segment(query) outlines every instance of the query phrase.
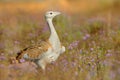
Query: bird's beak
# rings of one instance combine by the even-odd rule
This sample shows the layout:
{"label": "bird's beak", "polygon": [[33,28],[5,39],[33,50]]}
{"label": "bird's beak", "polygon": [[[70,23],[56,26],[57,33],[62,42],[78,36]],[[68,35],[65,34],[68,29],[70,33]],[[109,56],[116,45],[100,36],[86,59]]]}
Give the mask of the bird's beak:
{"label": "bird's beak", "polygon": [[61,13],[60,12],[56,12],[56,15],[60,15]]}

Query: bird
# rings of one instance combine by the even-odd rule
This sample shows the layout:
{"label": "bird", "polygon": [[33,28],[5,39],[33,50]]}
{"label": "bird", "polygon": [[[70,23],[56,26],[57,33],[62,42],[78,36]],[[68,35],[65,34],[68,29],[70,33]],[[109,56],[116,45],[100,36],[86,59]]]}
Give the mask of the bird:
{"label": "bird", "polygon": [[47,65],[48,64],[52,63],[56,61],[60,55],[61,54],[65,52],[65,46],[62,45],[60,41],[59,37],[54,27],[53,22],[53,18],[56,17],[56,16],[61,14],[60,12],[56,11],[47,11],[45,14],[45,18],[47,22],[49,28],[50,34],[50,35],[48,39],[44,41],[42,41],[38,44],[34,45],[36,46],[31,46],[24,49],[19,52],[18,53],[16,57],[17,62],[18,61],[23,58],[23,59],[32,61],[33,62],[39,67],[43,69],[41,70],[45,70],[45,69]]}

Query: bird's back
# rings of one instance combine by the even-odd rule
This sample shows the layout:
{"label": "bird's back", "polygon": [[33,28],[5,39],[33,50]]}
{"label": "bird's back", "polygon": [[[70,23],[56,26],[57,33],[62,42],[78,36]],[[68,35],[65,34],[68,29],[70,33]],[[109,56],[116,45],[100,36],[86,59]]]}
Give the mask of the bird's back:
{"label": "bird's back", "polygon": [[34,46],[29,47],[24,49],[19,52],[18,53],[16,59],[18,60],[22,58],[23,58],[24,55],[26,55],[30,58],[28,59],[34,59],[32,60],[37,59],[38,59],[39,56],[44,53],[47,52],[49,47],[51,47],[51,43],[50,45],[49,41],[42,41],[41,43]]}

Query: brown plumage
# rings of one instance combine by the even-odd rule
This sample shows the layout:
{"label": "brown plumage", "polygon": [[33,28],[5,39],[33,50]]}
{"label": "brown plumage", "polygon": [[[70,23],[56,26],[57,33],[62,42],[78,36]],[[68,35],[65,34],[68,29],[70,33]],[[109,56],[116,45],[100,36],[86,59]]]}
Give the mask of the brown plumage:
{"label": "brown plumage", "polygon": [[19,61],[22,57],[23,59],[24,54],[27,54],[28,55],[30,59],[37,59],[39,55],[40,55],[48,50],[49,47],[51,47],[51,43],[50,45],[49,41],[42,41],[41,43],[34,46],[29,47],[24,49],[19,52],[18,53],[16,57],[16,59]]}

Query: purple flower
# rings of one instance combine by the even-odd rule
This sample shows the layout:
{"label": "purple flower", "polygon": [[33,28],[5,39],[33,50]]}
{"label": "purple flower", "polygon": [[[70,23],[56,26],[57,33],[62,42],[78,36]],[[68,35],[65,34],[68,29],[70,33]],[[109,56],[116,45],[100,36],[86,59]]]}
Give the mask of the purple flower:
{"label": "purple flower", "polygon": [[33,33],[32,33],[27,34],[31,37],[35,37],[36,35]]}
{"label": "purple flower", "polygon": [[95,48],[90,48],[91,51],[95,50],[93,49]]}
{"label": "purple flower", "polygon": [[21,63],[25,62],[25,59],[20,59],[20,61]]}
{"label": "purple flower", "polygon": [[16,44],[20,44],[20,42],[16,40],[16,41],[13,42]]}
{"label": "purple flower", "polygon": [[83,52],[83,50],[81,48],[79,53],[82,54]]}
{"label": "purple flower", "polygon": [[109,57],[113,55],[109,53],[108,53],[107,52],[106,57]]}
{"label": "purple flower", "polygon": [[72,50],[72,49],[77,47],[79,43],[79,41],[75,41],[71,43],[68,47],[68,49]]}
{"label": "purple flower", "polygon": [[67,66],[68,62],[66,59],[64,59],[61,61],[64,66]]}
{"label": "purple flower", "polygon": [[51,72],[53,70],[49,67],[47,67],[47,71]]}
{"label": "purple flower", "polygon": [[91,62],[94,62],[96,60],[93,58],[92,57]]}
{"label": "purple flower", "polygon": [[87,40],[90,36],[90,34],[86,34],[83,38],[83,40]]}
{"label": "purple flower", "polygon": [[76,62],[71,62],[71,67],[75,67],[77,64]]}
{"label": "purple flower", "polygon": [[65,59],[64,58],[61,62],[62,66],[63,64],[62,69],[63,71],[67,71],[68,69],[68,61]]}
{"label": "purple flower", "polygon": [[108,53],[112,52],[110,51],[112,50],[107,50]]}
{"label": "purple flower", "polygon": [[48,30],[49,28],[48,27],[44,27],[42,31],[43,32],[49,31]]}
{"label": "purple flower", "polygon": [[5,60],[6,60],[6,57],[2,55],[0,57],[0,61]]}
{"label": "purple flower", "polygon": [[112,70],[109,74],[109,77],[113,80],[115,79],[116,73],[113,71]]}

